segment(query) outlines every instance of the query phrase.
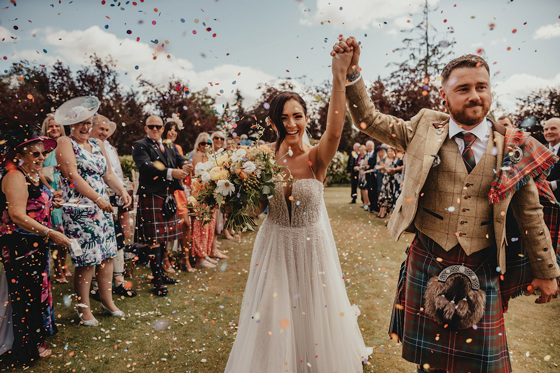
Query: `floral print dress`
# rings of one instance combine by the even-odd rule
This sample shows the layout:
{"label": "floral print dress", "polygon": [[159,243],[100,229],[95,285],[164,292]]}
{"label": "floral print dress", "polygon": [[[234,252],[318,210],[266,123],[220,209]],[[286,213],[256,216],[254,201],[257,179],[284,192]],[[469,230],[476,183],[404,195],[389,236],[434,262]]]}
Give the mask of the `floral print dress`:
{"label": "floral print dress", "polygon": [[[65,235],[72,239],[77,239],[82,252],[77,254],[71,247],[70,252],[73,265],[77,267],[99,265],[105,260],[116,256],[117,246],[112,214],[104,212],[91,200],[80,194],[73,184],[67,179],[62,176],[63,192],[64,201],[69,205],[63,206],[63,223]],[[108,169],[107,162],[96,139],[88,139],[92,149],[91,153],[82,147],[74,140],[70,139],[74,150],[79,174],[103,199],[109,200],[106,190],[106,185],[103,178]]]}

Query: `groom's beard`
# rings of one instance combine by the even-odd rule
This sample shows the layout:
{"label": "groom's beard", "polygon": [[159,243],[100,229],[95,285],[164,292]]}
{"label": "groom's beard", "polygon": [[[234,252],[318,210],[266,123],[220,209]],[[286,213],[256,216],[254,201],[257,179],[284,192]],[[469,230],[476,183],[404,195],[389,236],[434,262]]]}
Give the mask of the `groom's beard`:
{"label": "groom's beard", "polygon": [[475,101],[471,101],[466,105],[459,108],[455,108],[449,101],[447,106],[450,114],[454,121],[461,125],[468,126],[475,126],[481,123],[484,119],[490,108],[490,104],[486,103],[482,100]]}

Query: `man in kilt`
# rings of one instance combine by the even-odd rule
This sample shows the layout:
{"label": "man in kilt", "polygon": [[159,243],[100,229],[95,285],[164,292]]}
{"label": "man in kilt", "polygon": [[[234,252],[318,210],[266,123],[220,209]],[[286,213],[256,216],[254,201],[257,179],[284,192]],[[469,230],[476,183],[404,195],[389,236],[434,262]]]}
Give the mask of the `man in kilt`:
{"label": "man in kilt", "polygon": [[391,236],[396,240],[406,231],[416,233],[401,270],[390,330],[391,337],[402,341],[404,359],[418,364],[418,372],[511,372],[503,315],[510,298],[528,290],[528,294],[539,291],[538,303],[548,303],[557,292],[557,278],[560,272],[549,231],[543,219],[543,209],[538,196],[554,201],[554,197],[545,179],[549,169],[558,158],[527,134],[497,125],[486,118],[491,104],[490,76],[488,64],[480,56],[468,55],[453,60],[443,69],[441,93],[447,113],[424,109],[408,121],[378,112],[370,99],[358,67],[360,47],[356,40],[352,37],[336,43],[331,54],[353,50],[354,57],[348,69],[348,84],[346,91],[349,109],[356,127],[373,138],[407,152],[407,170],[402,191],[388,225]]}
{"label": "man in kilt", "polygon": [[133,158],[139,170],[139,184],[137,192],[139,199],[137,211],[135,241],[150,246],[151,259],[150,263],[153,276],[154,293],[159,296],[165,296],[168,292],[164,284],[173,284],[177,281],[164,275],[162,265],[163,253],[166,248],[166,243],[182,237],[182,231],[180,221],[175,213],[169,214],[164,207],[169,196],[173,196],[174,191],[181,188],[179,181],[185,178],[192,170],[192,166],[188,165],[185,159],[180,155],[175,146],[164,145],[161,138],[163,131],[163,120],[157,116],[149,116],[146,121],[145,129],[147,137],[138,141],[133,144]]}

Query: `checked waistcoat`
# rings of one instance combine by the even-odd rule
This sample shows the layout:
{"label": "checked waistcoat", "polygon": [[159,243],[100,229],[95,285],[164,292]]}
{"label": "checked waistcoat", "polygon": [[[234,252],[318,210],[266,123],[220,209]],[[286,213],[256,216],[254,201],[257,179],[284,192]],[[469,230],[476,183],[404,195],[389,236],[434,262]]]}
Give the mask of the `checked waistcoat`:
{"label": "checked waistcoat", "polygon": [[434,241],[447,251],[459,244],[468,255],[486,248],[495,244],[493,224],[493,210],[488,199],[488,195],[496,166],[496,156],[492,155],[494,144],[492,131],[491,130],[488,145],[483,156],[468,174],[467,167],[454,139],[447,138],[439,152],[440,164],[431,168],[419,198],[418,208],[414,222],[416,228]]}

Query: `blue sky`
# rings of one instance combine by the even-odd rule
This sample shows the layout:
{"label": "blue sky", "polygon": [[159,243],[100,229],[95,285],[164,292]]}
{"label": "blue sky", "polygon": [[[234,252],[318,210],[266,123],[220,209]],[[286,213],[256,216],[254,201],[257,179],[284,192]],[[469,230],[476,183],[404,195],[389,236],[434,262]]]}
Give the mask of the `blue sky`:
{"label": "blue sky", "polygon": [[[419,22],[423,0],[350,0],[344,1],[308,0],[210,0],[206,1],[152,0],[121,1],[107,0],[51,0],[19,1],[0,0],[0,72],[9,68],[10,64],[24,58],[49,66],[58,58],[75,69],[86,62],[85,57],[94,52],[102,56],[109,54],[115,58],[123,85],[135,87],[137,75],[162,84],[173,74],[193,90],[209,87],[210,93],[221,103],[232,98],[232,91],[239,88],[250,103],[260,96],[255,86],[260,82],[276,83],[287,78],[295,79],[299,86],[318,84],[330,78],[330,50],[339,34],[356,36],[363,44],[361,63],[364,77],[370,81],[389,75],[391,68],[386,64],[406,58],[392,51],[402,45],[402,31]],[[455,56],[483,49],[492,70],[494,90],[503,105],[512,111],[517,96],[526,96],[531,90],[551,85],[560,86],[560,2],[556,0],[504,0],[438,1],[431,2],[438,9],[430,14],[430,23],[437,27],[439,39],[456,40]]]}

